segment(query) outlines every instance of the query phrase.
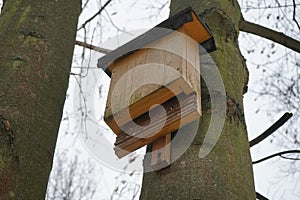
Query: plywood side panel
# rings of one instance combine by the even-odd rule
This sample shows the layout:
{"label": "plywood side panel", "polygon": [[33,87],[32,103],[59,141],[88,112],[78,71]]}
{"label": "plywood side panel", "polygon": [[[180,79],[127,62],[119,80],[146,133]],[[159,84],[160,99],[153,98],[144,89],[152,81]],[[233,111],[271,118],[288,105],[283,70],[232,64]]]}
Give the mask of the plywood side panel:
{"label": "plywood side panel", "polygon": [[[127,65],[131,63],[129,62],[135,62],[135,60],[129,59],[132,57],[130,56],[129,55],[128,59],[123,59],[113,64],[113,67],[111,81],[109,89],[108,96],[106,104],[106,108],[105,112],[104,117],[105,118],[112,115],[112,101],[114,101],[114,105],[119,106],[114,109],[119,110],[121,109],[121,104],[122,92],[117,92],[115,91],[115,87],[116,85],[119,81],[122,76],[127,72],[128,68],[128,66]],[[126,80],[119,84],[119,86],[118,91],[124,91],[126,87],[127,82]],[[114,92],[114,97],[112,96],[113,94]]]}
{"label": "plywood side panel", "polygon": [[190,87],[190,91],[192,89],[190,85],[186,85],[187,83],[183,78],[179,78],[168,85],[168,88],[164,87],[159,88],[161,89],[156,90],[152,93],[129,107],[131,118],[129,118],[123,113],[127,111],[125,110],[121,110],[120,112],[113,114],[115,115],[106,116],[104,119],[105,121],[110,127],[114,132],[117,135],[121,134],[122,132],[115,122],[116,118],[117,119],[120,126],[124,125],[125,124],[135,118],[149,111],[152,106],[156,104],[161,104],[165,102],[175,96],[181,93],[182,93],[182,91],[181,87],[183,86],[186,88]]}

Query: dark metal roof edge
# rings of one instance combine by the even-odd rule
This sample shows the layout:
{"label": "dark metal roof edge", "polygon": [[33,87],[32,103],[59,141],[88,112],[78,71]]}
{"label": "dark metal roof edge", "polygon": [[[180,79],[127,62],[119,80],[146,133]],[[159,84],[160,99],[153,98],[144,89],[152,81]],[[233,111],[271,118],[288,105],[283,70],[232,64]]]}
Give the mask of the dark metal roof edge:
{"label": "dark metal roof edge", "polygon": [[[191,13],[193,7],[189,7],[179,12],[167,19],[148,31],[120,47],[99,59],[98,60],[98,67],[103,69],[106,70],[106,69],[111,62],[117,59],[144,47],[152,42],[157,40],[161,38],[185,24],[185,23],[190,22],[193,20]],[[164,28],[169,29],[169,31],[165,30],[163,31],[159,31],[159,28]]]}
{"label": "dark metal roof edge", "polygon": [[200,50],[200,55],[207,54],[205,53],[210,53],[216,50],[217,49],[215,43],[214,39],[212,36],[211,38],[205,41],[200,44],[203,47]]}
{"label": "dark metal roof edge", "polygon": [[169,17],[169,18],[154,27],[168,28],[174,30],[176,30],[182,26],[186,23],[194,21],[193,20],[193,16],[192,18],[191,12],[194,12],[191,6],[188,7],[180,11]]}

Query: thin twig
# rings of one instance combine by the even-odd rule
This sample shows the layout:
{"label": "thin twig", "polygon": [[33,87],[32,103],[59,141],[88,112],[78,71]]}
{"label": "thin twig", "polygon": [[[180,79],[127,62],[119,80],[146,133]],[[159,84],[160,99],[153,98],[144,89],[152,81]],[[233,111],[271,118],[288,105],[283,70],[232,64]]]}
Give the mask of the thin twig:
{"label": "thin twig", "polygon": [[256,161],[253,161],[252,164],[257,164],[264,161],[272,158],[277,156],[281,156],[285,154],[298,153],[300,153],[300,150],[287,150],[289,151],[285,151],[274,154],[271,155]]}
{"label": "thin twig", "polygon": [[80,27],[80,28],[77,29],[80,30],[83,28],[91,21],[97,16],[100,14],[101,14],[101,13],[109,4],[112,0],[108,0],[100,9],[99,11],[95,13],[92,17],[85,21]]}
{"label": "thin twig", "polygon": [[247,21],[243,19],[242,18],[239,24],[239,30],[242,31],[249,33],[251,33],[270,40],[280,44],[297,52],[300,53],[300,41],[294,39],[280,32],[278,32],[260,25],[253,23]]}
{"label": "thin twig", "polygon": [[[282,6],[278,5],[280,6],[270,6],[256,7],[251,6],[253,7],[241,7],[241,9],[246,10],[258,10],[273,9],[277,9],[283,7],[287,7],[285,8],[289,7],[293,7],[295,5],[289,4]],[[300,5],[300,4],[294,4],[296,5]]]}
{"label": "thin twig", "polygon": [[282,155],[278,155],[282,158],[288,160],[299,161],[300,159],[300,158],[294,158],[286,157]]}
{"label": "thin twig", "polygon": [[297,25],[300,32],[300,25],[296,19],[296,4],[295,0],[293,0],[293,20]]}
{"label": "thin twig", "polygon": [[110,53],[112,50],[107,49],[96,46],[94,46],[94,45],[79,41],[76,41],[75,44],[79,46],[80,46],[96,51],[101,53],[106,54]]}
{"label": "thin twig", "polygon": [[293,114],[292,113],[288,113],[286,112],[283,116],[270,127],[263,133],[254,139],[249,142],[250,147],[251,147],[259,143],[269,136],[279,128],[293,116]]}

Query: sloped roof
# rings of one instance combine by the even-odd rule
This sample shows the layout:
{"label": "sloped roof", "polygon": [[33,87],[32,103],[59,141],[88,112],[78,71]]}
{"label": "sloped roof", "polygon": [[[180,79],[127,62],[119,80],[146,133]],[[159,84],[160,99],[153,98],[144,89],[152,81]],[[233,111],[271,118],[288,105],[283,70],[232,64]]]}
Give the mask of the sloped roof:
{"label": "sloped roof", "polygon": [[98,67],[104,70],[108,76],[111,76],[111,73],[108,67],[112,62],[136,51],[161,38],[178,29],[184,25],[190,32],[190,36],[200,44],[206,51],[206,52],[200,51],[201,54],[208,52],[209,53],[216,50],[214,39],[207,25],[203,22],[201,20],[192,8],[193,7],[188,7],[167,19],[148,31],[120,47],[106,55],[98,59]]}

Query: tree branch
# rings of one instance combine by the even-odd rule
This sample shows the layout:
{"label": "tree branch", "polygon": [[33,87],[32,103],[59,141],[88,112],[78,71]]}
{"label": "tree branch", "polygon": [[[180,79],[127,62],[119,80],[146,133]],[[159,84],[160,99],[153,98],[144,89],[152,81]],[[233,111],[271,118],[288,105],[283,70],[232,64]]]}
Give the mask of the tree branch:
{"label": "tree branch", "polygon": [[259,200],[269,200],[269,199],[260,194],[261,193],[256,192],[256,198]]}
{"label": "tree branch", "polygon": [[0,3],[0,15],[4,7],[5,0],[3,0],[2,3],[1,5]]}
{"label": "tree branch", "polygon": [[76,41],[75,44],[79,46],[80,46],[96,51],[101,53],[106,54],[110,53],[112,50],[107,49],[95,46],[94,45],[79,41]]}
{"label": "tree branch", "polygon": [[294,39],[286,35],[281,32],[278,32],[260,25],[253,23],[247,21],[243,19],[242,18],[239,24],[239,30],[245,32],[254,34],[259,36],[273,41],[280,44],[297,52],[300,53],[300,41]]}
{"label": "tree branch", "polygon": [[253,161],[252,164],[256,164],[272,158],[277,156],[281,156],[285,154],[298,153],[300,154],[300,150],[287,150],[289,151],[285,151],[274,154],[271,155],[256,161]]}
{"label": "tree branch", "polygon": [[95,13],[92,17],[85,21],[80,27],[80,28],[77,29],[79,30],[83,28],[91,21],[105,9],[109,4],[112,0],[108,0],[100,9],[99,11]]}
{"label": "tree branch", "polygon": [[295,0],[293,0],[293,22],[294,20],[297,25],[300,32],[300,26],[297,20],[296,19],[296,4]]}
{"label": "tree branch", "polygon": [[286,157],[282,155],[279,156],[282,158],[288,160],[299,161],[300,159],[300,158],[294,158]]}
{"label": "tree branch", "polygon": [[249,142],[250,147],[251,147],[259,143],[269,136],[279,128],[290,119],[293,115],[294,114],[290,113],[286,112],[283,116],[270,127],[267,130],[257,137]]}

